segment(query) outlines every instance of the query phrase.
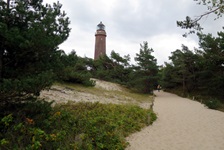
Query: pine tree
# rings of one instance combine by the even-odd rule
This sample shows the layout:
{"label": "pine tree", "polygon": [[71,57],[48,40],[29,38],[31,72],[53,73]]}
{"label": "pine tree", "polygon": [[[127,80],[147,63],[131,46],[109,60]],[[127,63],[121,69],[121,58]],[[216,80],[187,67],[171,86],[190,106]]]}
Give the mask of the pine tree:
{"label": "pine tree", "polygon": [[5,0],[0,0],[0,99],[2,103],[10,101],[15,101],[23,97],[28,97],[31,95],[38,95],[41,90],[51,84],[52,76],[51,68],[54,61],[54,56],[58,48],[58,45],[65,41],[69,35],[70,30],[69,25],[69,20],[66,16],[65,12],[61,12],[62,5],[58,2],[53,4],[53,6],[49,5],[50,4],[43,5],[41,0],[17,0],[14,7],[10,7],[10,0],[4,1]]}
{"label": "pine tree", "polygon": [[148,47],[148,42],[143,42],[143,44],[140,44],[140,50],[139,54],[136,54],[135,60],[137,63],[137,65],[133,67],[135,71],[132,73],[131,78],[132,78],[131,85],[139,91],[145,93],[151,93],[153,90],[157,82],[157,78],[158,70],[157,61],[154,56],[152,56],[153,49]]}

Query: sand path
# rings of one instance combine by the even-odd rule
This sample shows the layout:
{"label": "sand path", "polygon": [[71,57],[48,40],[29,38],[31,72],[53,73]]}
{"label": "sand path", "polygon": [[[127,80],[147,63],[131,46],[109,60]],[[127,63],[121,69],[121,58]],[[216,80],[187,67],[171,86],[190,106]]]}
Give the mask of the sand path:
{"label": "sand path", "polygon": [[154,92],[157,96],[155,99],[154,111],[158,114],[158,120],[151,126],[145,128],[139,132],[134,134],[127,138],[130,145],[126,150],[224,150],[224,113],[214,110],[208,109],[198,102],[176,96],[176,95],[163,92]]}

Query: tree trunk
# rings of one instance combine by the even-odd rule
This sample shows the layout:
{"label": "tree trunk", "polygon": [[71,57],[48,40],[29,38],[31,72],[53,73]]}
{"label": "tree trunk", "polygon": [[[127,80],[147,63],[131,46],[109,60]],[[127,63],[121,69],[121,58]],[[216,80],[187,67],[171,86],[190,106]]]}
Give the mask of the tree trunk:
{"label": "tree trunk", "polygon": [[10,0],[7,0],[7,8],[9,11],[9,8]]}

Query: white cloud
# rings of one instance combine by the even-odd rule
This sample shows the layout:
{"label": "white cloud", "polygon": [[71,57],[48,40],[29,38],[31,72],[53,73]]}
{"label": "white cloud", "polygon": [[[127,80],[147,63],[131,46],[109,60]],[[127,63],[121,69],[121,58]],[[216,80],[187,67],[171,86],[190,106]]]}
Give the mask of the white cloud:
{"label": "white cloud", "polygon": [[[107,35],[107,54],[109,55],[112,49],[114,50],[122,56],[129,54],[132,58],[132,60],[139,51],[140,45],[143,41],[148,41],[150,47],[154,49],[154,54],[157,59],[159,64],[163,64],[164,61],[168,61],[168,56],[170,56],[171,52],[181,48],[182,43],[192,49],[196,46],[197,48],[198,38],[195,36],[190,36],[187,38],[183,38],[182,35],[185,31],[177,27],[176,22],[178,20],[183,20],[187,15],[194,17],[206,11],[206,7],[204,6],[196,5],[196,2],[192,0],[178,0],[180,1],[172,0],[162,0],[158,1],[152,0],[88,0],[61,0],[63,7],[71,21],[71,26],[72,30],[68,39],[59,47],[68,53],[73,49],[75,49],[78,55],[93,58],[94,54],[94,47],[96,26],[101,20],[105,24]],[[205,27],[205,32],[210,32],[215,33],[221,30],[224,23],[221,19],[214,22],[213,15],[207,19],[205,18],[202,23],[202,26]],[[43,0],[51,3],[57,0]]]}
{"label": "white cloud", "polygon": [[179,34],[169,34],[171,35],[165,34],[159,34],[161,35],[157,35],[149,39],[149,46],[151,46],[154,50],[154,55],[157,59],[158,64],[160,64],[160,65],[164,63],[164,61],[169,63],[168,56],[171,56],[171,52],[177,50],[177,49],[181,49],[182,44],[187,46],[192,50],[197,47],[198,47],[198,45],[196,41],[189,38],[188,39],[186,38],[181,37]]}

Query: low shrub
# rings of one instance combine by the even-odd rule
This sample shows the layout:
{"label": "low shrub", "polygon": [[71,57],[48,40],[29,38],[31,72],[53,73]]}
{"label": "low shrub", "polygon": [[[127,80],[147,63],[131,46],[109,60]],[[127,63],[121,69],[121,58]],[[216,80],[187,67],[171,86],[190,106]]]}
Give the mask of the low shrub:
{"label": "low shrub", "polygon": [[143,127],[153,122],[151,119],[155,119],[155,117],[150,117],[150,122],[148,122],[148,116],[156,116],[152,111],[143,109],[137,106],[129,105],[102,104],[98,103],[78,103],[74,104],[68,103],[68,104],[60,106],[60,109],[68,110],[74,114],[77,118],[79,126],[79,131],[78,135],[81,135],[85,137],[84,140],[86,141],[79,145],[82,149],[86,149],[87,145],[95,149],[124,149],[127,145],[126,140],[125,142],[125,137],[134,132],[139,131]]}
{"label": "low shrub", "polygon": [[90,81],[91,75],[91,74],[85,70],[80,71],[76,71],[73,67],[66,67],[68,68],[64,68],[63,73],[63,74],[64,75],[60,76],[60,80],[68,83],[76,83],[81,84],[85,86],[95,86],[95,82],[91,80]]}
{"label": "low shrub", "polygon": [[9,149],[46,149],[50,150],[59,149],[63,150],[72,149],[82,150],[83,149],[87,150],[98,149],[108,149],[112,150],[119,149],[124,149],[128,144],[124,138],[134,132],[138,131],[143,127],[152,123],[156,119],[156,115],[150,110],[143,109],[137,106],[129,105],[102,104],[98,103],[72,103],[72,102],[62,105],[57,105],[52,108],[48,102],[42,101],[36,101],[28,104],[24,103],[17,106],[11,111],[1,114],[0,123],[0,149],[6,150]]}
{"label": "low shrub", "polygon": [[204,102],[207,107],[211,109],[217,109],[221,107],[221,102],[219,100],[215,99],[210,99]]}

